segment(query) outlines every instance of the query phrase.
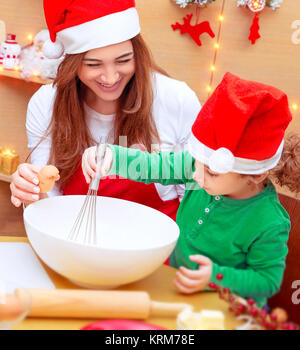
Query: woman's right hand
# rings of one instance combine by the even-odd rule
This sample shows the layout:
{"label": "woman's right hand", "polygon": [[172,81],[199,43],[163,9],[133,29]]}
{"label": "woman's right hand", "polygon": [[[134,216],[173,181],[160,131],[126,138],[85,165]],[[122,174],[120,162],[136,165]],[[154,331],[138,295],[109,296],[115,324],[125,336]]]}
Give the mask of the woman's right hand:
{"label": "woman's right hand", "polygon": [[34,202],[40,199],[40,189],[38,185],[39,184],[38,175],[41,166],[37,166],[30,164],[24,163],[19,165],[17,170],[12,176],[12,181],[10,185],[11,193],[11,203],[17,207],[20,207],[23,201],[27,204]]}
{"label": "woman's right hand", "polygon": [[[83,174],[88,184],[92,181],[90,180],[95,177],[96,173],[97,163],[96,164],[97,152],[97,148],[98,147],[95,146],[88,148],[84,151],[82,158],[82,168]],[[106,175],[111,168],[111,167],[113,160],[113,154],[111,148],[108,146],[106,146],[105,156],[103,160],[101,165],[100,172],[101,176],[106,176]]]}

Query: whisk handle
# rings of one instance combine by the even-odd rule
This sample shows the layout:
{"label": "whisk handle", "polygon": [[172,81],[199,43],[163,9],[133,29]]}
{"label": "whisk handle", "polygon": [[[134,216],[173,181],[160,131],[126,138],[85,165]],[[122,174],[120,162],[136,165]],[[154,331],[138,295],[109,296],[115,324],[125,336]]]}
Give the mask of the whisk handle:
{"label": "whisk handle", "polygon": [[105,155],[106,149],[106,144],[100,142],[97,146],[97,161],[96,176],[92,179],[90,187],[90,189],[95,190],[97,191],[99,186],[101,175],[101,173],[100,173],[102,161]]}

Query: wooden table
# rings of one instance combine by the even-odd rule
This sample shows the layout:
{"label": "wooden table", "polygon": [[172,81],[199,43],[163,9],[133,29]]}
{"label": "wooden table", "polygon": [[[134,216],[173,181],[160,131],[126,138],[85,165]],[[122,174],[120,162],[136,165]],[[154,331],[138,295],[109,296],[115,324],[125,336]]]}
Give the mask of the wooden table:
{"label": "wooden table", "polygon": [[[185,295],[178,293],[172,282],[175,276],[175,269],[166,265],[162,265],[159,269],[146,278],[137,282],[119,288],[116,290],[137,291],[144,291],[148,292],[152,300],[159,301],[188,303],[192,305],[195,311],[199,311],[202,309],[219,310],[223,312],[225,316],[225,329],[234,329],[238,324],[233,314],[228,311],[228,304],[221,300],[216,292],[203,292],[190,295]],[[77,330],[89,323],[95,322],[95,319],[57,319],[27,318],[14,326],[14,330]],[[66,289],[80,289],[80,288],[58,274],[41,262],[53,282],[57,288]],[[176,318],[156,318],[152,317],[144,321],[164,327],[171,330],[176,330]],[[14,237],[0,236],[0,242],[28,242],[28,238],[18,237]]]}

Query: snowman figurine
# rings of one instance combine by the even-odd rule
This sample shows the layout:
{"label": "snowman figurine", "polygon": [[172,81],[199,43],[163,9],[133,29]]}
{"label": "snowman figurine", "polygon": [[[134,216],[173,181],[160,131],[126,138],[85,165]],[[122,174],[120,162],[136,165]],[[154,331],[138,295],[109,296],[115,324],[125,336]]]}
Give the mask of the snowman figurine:
{"label": "snowman figurine", "polygon": [[1,44],[1,58],[3,65],[4,68],[9,69],[14,69],[14,67],[18,66],[20,57],[21,47],[15,40],[16,36],[16,35],[12,34],[8,34],[7,36],[7,40]]}
{"label": "snowman figurine", "polygon": [[3,64],[3,60],[4,54],[2,51],[2,45],[0,45],[0,64],[2,65]]}
{"label": "snowman figurine", "polygon": [[[0,20],[0,44],[2,43],[1,42],[5,41],[6,35],[6,26],[4,21]],[[0,62],[1,66],[3,63],[3,59],[4,53],[3,55],[1,45],[0,46]]]}

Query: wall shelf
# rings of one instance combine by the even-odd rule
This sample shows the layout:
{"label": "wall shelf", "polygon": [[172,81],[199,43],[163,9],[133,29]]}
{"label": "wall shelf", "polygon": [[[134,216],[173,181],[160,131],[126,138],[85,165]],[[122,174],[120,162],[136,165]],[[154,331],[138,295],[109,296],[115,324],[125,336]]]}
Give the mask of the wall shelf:
{"label": "wall shelf", "polygon": [[[51,84],[53,81],[53,79],[41,79],[41,78],[37,76],[33,76],[28,80],[23,79],[21,76],[19,71],[4,69],[3,66],[0,66],[0,77],[3,76],[7,77],[21,80],[25,82],[35,83],[42,84]],[[0,181],[1,181],[9,183],[11,182],[11,175],[8,175],[0,173]]]}
{"label": "wall shelf", "polygon": [[9,182],[10,184],[12,177],[11,175],[7,175],[0,173],[0,181]]}
{"label": "wall shelf", "polygon": [[28,80],[23,79],[21,76],[19,71],[17,71],[5,69],[2,67],[0,67],[0,76],[4,76],[16,79],[24,80],[22,81],[27,82],[32,82],[42,84],[49,84],[53,82],[53,79],[41,79],[41,78],[37,76],[33,76]]}

